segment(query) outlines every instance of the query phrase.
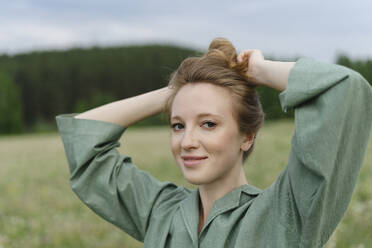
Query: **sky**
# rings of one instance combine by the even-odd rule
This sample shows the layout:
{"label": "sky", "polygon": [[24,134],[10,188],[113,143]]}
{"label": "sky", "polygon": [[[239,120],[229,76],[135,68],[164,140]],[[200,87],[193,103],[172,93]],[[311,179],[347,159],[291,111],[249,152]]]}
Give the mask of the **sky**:
{"label": "sky", "polygon": [[2,1],[0,11],[0,54],[16,54],[35,50],[66,49],[73,47],[83,47],[157,43],[177,45],[206,51],[211,40],[216,37],[224,37],[230,40],[239,52],[248,49],[260,49],[266,57],[285,58],[308,57],[328,62],[334,62],[338,54],[344,54],[356,59],[372,58],[372,0],[314,0],[310,1],[292,0],[238,0],[234,1],[204,0],[195,1],[165,0],[98,0],[15,0],[11,1]]}

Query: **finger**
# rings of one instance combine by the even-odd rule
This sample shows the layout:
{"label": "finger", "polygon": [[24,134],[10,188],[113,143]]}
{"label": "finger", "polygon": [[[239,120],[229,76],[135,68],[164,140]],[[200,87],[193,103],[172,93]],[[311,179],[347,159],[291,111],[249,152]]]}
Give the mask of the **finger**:
{"label": "finger", "polygon": [[256,49],[252,49],[248,50],[245,50],[243,51],[239,54],[237,60],[238,58],[238,62],[240,62],[250,57],[250,56],[255,50]]}
{"label": "finger", "polygon": [[238,56],[238,59],[237,57],[238,62],[242,62],[245,58],[246,60],[247,55],[247,51],[245,51],[241,52]]}
{"label": "finger", "polygon": [[242,61],[242,53],[240,53],[237,57],[237,61],[240,62]]}

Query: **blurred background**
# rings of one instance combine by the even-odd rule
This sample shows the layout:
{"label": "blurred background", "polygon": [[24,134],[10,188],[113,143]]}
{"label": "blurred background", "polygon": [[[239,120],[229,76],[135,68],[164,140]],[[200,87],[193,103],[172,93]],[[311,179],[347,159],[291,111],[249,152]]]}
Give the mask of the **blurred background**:
{"label": "blurred background", "polygon": [[[216,37],[225,37],[234,44],[238,52],[253,48],[260,49],[267,59],[294,61],[303,56],[326,62],[347,66],[361,73],[368,81],[372,83],[372,2],[367,0],[346,1],[342,0],[321,1],[267,0],[235,1],[231,3],[224,1],[174,1],[166,0],[152,1],[82,0],[78,1],[66,0],[56,1],[44,0],[2,1],[0,12],[0,248],[11,247],[141,247],[141,245],[113,226],[98,218],[86,207],[82,205],[69,188],[67,163],[54,119],[58,114],[84,111],[109,102],[141,94],[167,85],[169,74],[176,69],[183,59],[205,52],[211,40]],[[279,105],[278,92],[264,88],[258,89],[266,115],[266,122],[259,138],[256,151],[248,161],[245,168],[250,183],[262,188],[269,186],[285,166],[288,159],[291,137],[293,133],[293,112],[283,113]],[[120,151],[131,155],[139,167],[150,172],[160,180],[166,180],[192,187],[185,182],[174,162],[169,149],[169,132],[162,114],[145,120],[129,128],[122,139],[125,144]],[[328,243],[326,247],[372,247],[372,187],[370,183],[372,175],[372,149],[370,141],[361,175],[353,198],[345,217]],[[145,159],[141,152],[145,149],[151,151]],[[273,155],[268,160],[267,152]]]}

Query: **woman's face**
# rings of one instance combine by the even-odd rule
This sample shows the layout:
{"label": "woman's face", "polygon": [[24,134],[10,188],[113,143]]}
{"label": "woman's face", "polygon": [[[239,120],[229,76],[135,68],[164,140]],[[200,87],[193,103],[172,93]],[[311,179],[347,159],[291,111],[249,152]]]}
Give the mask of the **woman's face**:
{"label": "woman's face", "polygon": [[236,176],[232,171],[238,171],[238,167],[242,166],[242,153],[250,148],[251,142],[247,136],[240,134],[237,123],[233,116],[233,109],[232,96],[228,89],[224,88],[208,83],[191,83],[182,87],[176,95],[173,101],[170,121],[172,129],[171,140],[171,146],[172,152],[186,180],[193,184],[200,185],[226,181],[230,177]]}

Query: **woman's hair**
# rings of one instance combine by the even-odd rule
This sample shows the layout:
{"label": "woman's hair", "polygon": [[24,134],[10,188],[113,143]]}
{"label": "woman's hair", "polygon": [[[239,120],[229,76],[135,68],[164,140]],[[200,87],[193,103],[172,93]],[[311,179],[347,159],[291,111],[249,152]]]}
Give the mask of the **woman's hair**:
{"label": "woman's hair", "polygon": [[[234,111],[233,115],[237,122],[241,133],[250,135],[254,135],[254,139],[264,120],[264,113],[261,106],[258,95],[255,89],[256,86],[248,81],[246,74],[248,66],[248,58],[238,63],[237,58],[237,54],[235,49],[231,42],[223,38],[216,38],[211,43],[207,52],[203,55],[199,57],[190,57],[185,59],[181,64],[178,69],[171,74],[168,87],[174,89],[172,94],[167,101],[165,110],[168,114],[168,122],[170,122],[171,113],[173,100],[180,89],[185,85],[191,83],[197,83],[204,82],[226,88],[232,93]],[[255,139],[249,150],[243,153],[243,163],[253,150]]]}

